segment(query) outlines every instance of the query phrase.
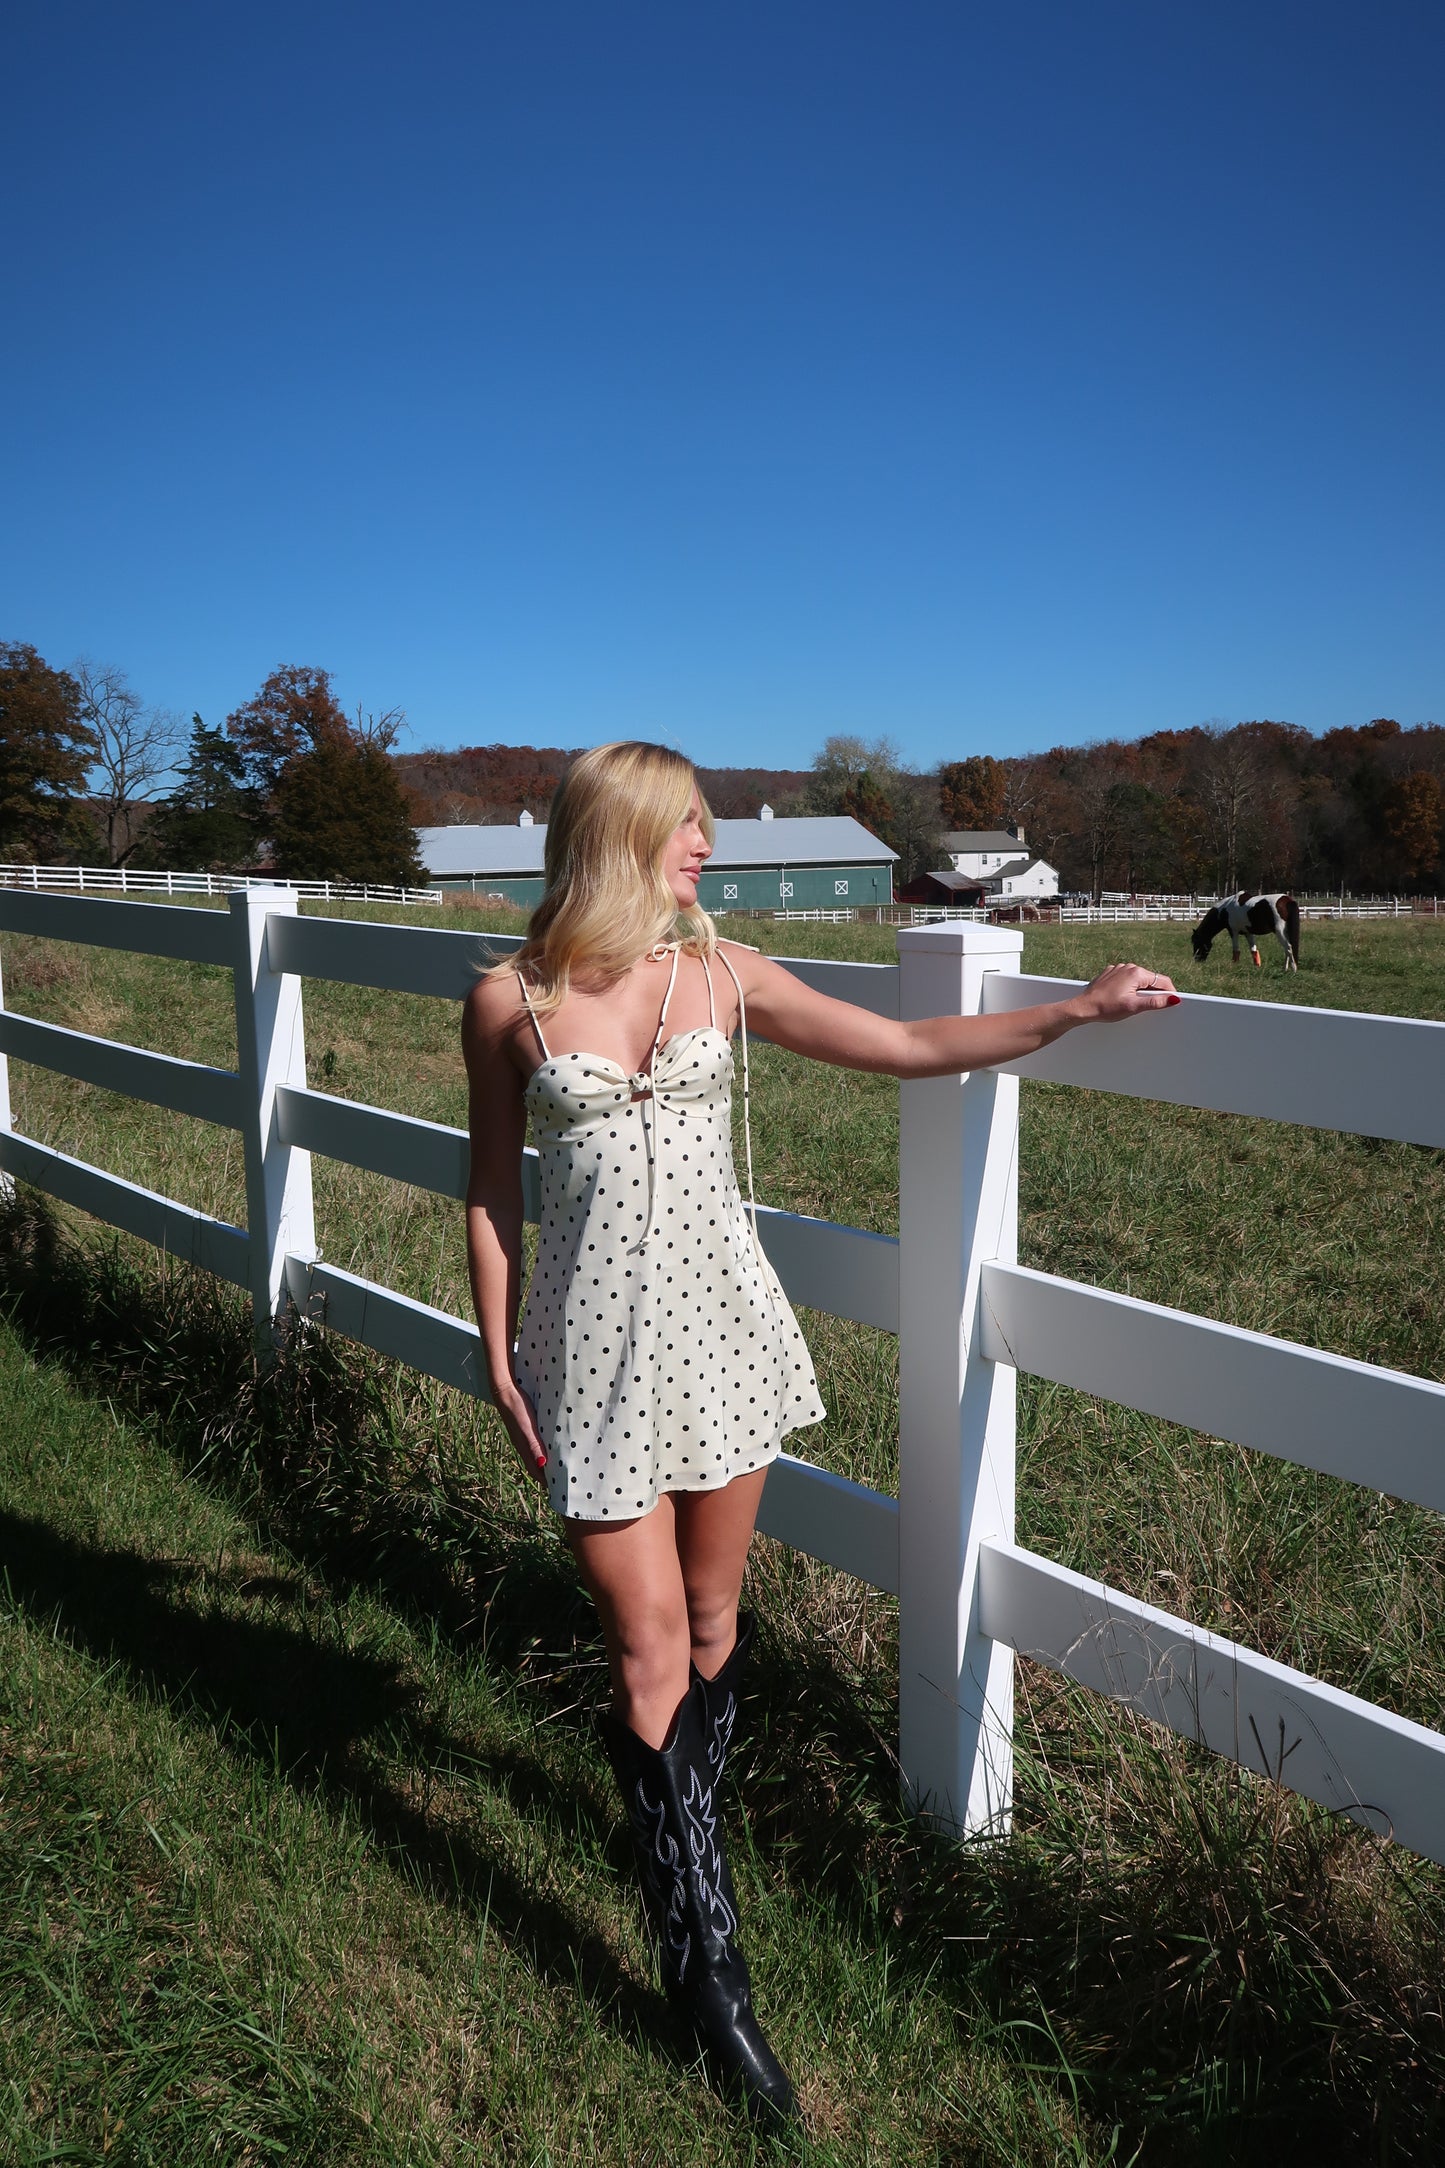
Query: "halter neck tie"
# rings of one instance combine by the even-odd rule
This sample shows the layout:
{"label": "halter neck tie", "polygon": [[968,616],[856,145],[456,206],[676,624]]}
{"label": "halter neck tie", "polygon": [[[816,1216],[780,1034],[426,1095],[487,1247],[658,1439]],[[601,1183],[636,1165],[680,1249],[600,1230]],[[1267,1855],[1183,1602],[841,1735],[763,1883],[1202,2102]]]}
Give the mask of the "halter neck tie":
{"label": "halter neck tie", "polygon": [[[649,954],[658,961],[670,951],[671,959],[669,978],[652,1044],[645,1067],[628,1079],[632,1100],[638,1104],[647,1152],[648,1186],[648,1209],[642,1236],[629,1248],[628,1255],[642,1254],[655,1231],[660,1191],[657,1162],[661,1143],[660,1125],[665,1102],[658,1097],[655,1081],[655,1065],[677,976],[680,943],[658,943]],[[648,1118],[648,1107],[652,1109],[652,1119]]]}

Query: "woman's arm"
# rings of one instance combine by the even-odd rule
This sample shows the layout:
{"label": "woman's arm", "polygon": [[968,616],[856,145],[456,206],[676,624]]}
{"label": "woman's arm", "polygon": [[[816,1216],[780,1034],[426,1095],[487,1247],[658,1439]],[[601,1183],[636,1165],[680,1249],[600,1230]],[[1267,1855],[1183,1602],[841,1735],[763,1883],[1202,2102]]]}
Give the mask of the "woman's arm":
{"label": "woman's arm", "polygon": [[1127,963],[1111,966],[1071,999],[992,1016],[942,1016],[911,1022],[893,1021],[814,991],[772,959],[748,953],[742,961],[733,955],[744,984],[751,1022],[769,1039],[789,1050],[834,1064],[911,1079],[960,1073],[1021,1059],[1082,1024],[1113,1021],[1178,1002],[1170,978]]}
{"label": "woman's arm", "polygon": [[471,1289],[490,1377],[493,1401],[525,1466],[542,1480],[547,1456],[537,1431],[535,1413],[515,1379],[513,1353],[521,1295],[523,1207],[521,1169],[526,1123],[522,1079],[506,1048],[507,1026],[514,1003],[504,986],[481,981],[471,992],[463,1008],[462,1035],[469,1087],[470,1170],[466,1202],[467,1251]]}

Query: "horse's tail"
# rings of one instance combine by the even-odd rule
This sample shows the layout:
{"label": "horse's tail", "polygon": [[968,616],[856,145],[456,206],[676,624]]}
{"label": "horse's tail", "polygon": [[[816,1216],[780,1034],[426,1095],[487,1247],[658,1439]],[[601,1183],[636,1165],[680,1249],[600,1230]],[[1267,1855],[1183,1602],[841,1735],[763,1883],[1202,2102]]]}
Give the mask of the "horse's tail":
{"label": "horse's tail", "polygon": [[1281,898],[1278,907],[1285,926],[1286,937],[1295,961],[1298,966],[1299,954],[1301,918],[1298,904],[1291,894]]}

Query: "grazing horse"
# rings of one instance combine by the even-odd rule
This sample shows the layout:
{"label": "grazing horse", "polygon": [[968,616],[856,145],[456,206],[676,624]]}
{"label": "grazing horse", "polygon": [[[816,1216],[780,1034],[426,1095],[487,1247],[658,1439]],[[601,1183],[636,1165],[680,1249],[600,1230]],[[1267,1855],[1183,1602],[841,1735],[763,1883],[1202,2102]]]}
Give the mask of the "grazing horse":
{"label": "grazing horse", "polygon": [[1284,952],[1286,971],[1298,969],[1300,919],[1299,906],[1293,897],[1281,892],[1251,895],[1243,890],[1211,908],[1191,935],[1195,961],[1202,963],[1207,959],[1214,939],[1227,931],[1231,938],[1234,964],[1240,961],[1240,938],[1246,938],[1256,968],[1262,964],[1257,941],[1258,935],[1274,933]]}

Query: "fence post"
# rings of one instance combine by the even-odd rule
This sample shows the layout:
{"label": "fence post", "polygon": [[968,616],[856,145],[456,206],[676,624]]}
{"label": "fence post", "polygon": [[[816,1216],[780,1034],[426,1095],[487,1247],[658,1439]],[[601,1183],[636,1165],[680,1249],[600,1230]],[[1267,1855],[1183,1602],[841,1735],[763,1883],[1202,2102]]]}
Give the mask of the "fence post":
{"label": "fence post", "polygon": [[287,1253],[313,1260],[315,1253],[310,1154],[282,1143],[277,1133],[275,1092],[280,1084],[306,1084],[301,978],[273,970],[267,954],[266,929],[268,915],[295,915],[298,901],[291,891],[251,888],[231,894],[229,901],[235,940],[235,996],[239,1067],[245,1108],[244,1148],[253,1321],[257,1348],[265,1356],[274,1344],[275,1323],[284,1299],[284,1270]]}
{"label": "fence post", "polygon": [[[1011,1815],[1013,1678],[1012,1651],[981,1636],[977,1614],[977,1559],[981,1541],[1014,1538],[1015,1372],[982,1358],[978,1330],[981,1263],[1016,1259],[1018,1079],[985,1072],[903,1083],[900,1093],[900,1761],[908,1804],[945,1829],[963,1834],[1005,1834]],[[902,930],[898,935],[901,1018],[979,1012],[985,973],[1018,969],[1023,935],[1012,929],[966,924]]]}
{"label": "fence post", "polygon": [[[0,1050],[0,1132],[9,1133],[13,1127],[12,1113],[9,1092],[8,1067],[8,1056]],[[0,1168],[0,1199],[8,1200],[14,1193],[14,1184],[12,1178]],[[4,1008],[3,967],[0,967],[0,1013]]]}

